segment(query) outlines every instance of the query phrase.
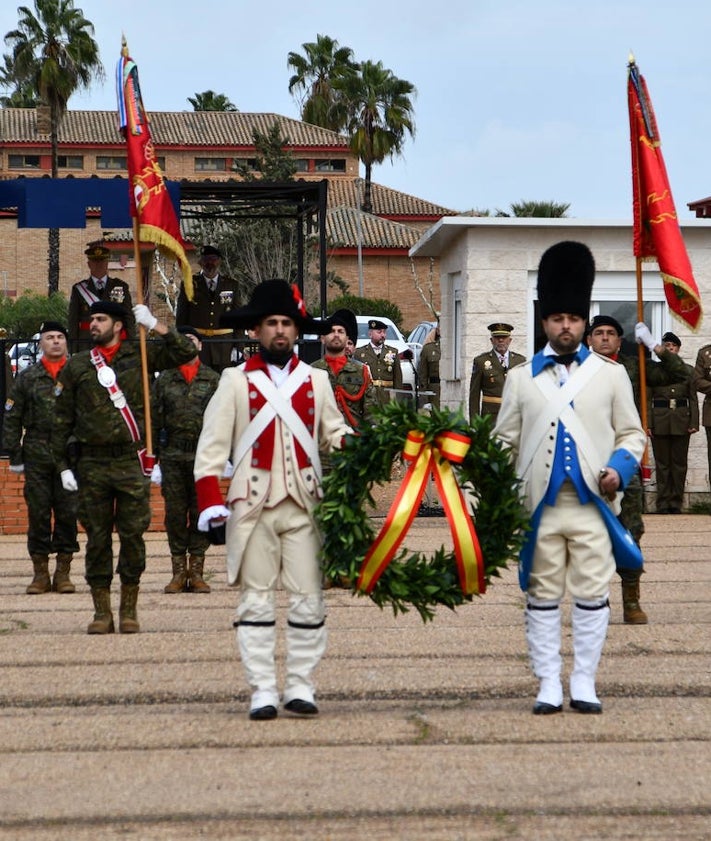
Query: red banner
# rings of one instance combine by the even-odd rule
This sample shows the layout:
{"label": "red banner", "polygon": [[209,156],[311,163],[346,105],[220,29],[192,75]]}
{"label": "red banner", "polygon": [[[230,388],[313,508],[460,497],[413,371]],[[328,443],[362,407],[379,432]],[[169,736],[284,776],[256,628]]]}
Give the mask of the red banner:
{"label": "red banner", "polygon": [[681,232],[661,149],[661,143],[651,102],[644,79],[639,72],[634,59],[629,59],[628,94],[632,162],[634,231],[633,236],[634,255],[643,260],[657,260],[662,277],[666,299],[672,313],[694,330],[698,329],[703,315],[700,296]]}
{"label": "red banner", "polygon": [[125,39],[117,67],[117,88],[119,119],[119,128],[127,142],[127,164],[130,187],[130,214],[138,219],[140,240],[154,243],[163,254],[178,261],[181,267],[185,292],[189,300],[193,300],[192,270],[185,254],[185,242],[182,237],[177,216],[165,184],[162,172],[156,158],[147,115],[144,108],[139,83],[137,66],[129,56]]}

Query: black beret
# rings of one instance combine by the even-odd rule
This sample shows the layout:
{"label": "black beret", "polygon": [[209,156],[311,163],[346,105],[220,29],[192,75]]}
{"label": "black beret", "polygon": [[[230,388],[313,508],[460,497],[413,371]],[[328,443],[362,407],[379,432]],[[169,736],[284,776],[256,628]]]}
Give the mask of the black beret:
{"label": "black beret", "polygon": [[125,323],[128,317],[127,309],[120,304],[110,300],[104,301],[100,300],[93,303],[90,308],[90,314],[107,314],[115,320],[120,320]]}
{"label": "black beret", "polygon": [[42,334],[48,332],[61,332],[67,338],[67,329],[60,322],[56,321],[51,321],[49,320],[44,322],[40,325],[38,333]]}
{"label": "black beret", "polygon": [[677,335],[670,331],[667,331],[662,337],[662,343],[668,343],[666,342],[672,343],[681,348],[681,341]]}
{"label": "black beret", "polygon": [[176,331],[184,335],[191,335],[195,336],[198,340],[202,341],[203,336],[197,329],[190,325],[181,325],[176,327]]}
{"label": "black beret", "polygon": [[614,317],[606,315],[596,315],[590,323],[589,332],[591,332],[598,327],[603,326],[611,326],[616,331],[618,336],[621,337],[624,335],[624,331],[621,325]]}

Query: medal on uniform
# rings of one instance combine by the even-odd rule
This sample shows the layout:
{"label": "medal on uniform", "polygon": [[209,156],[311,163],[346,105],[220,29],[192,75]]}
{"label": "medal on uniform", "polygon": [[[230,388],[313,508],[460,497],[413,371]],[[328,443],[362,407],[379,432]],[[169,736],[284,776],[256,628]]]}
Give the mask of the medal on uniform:
{"label": "medal on uniform", "polygon": [[117,380],[115,371],[111,367],[104,365],[97,369],[97,378],[99,383],[106,388],[111,388],[116,384]]}

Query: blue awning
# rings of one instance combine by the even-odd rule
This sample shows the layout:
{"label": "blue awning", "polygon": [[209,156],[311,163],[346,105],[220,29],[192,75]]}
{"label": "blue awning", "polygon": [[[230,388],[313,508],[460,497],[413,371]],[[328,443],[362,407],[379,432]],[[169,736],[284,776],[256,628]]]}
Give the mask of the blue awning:
{"label": "blue awning", "polygon": [[[21,228],[85,228],[87,209],[99,210],[101,214],[101,225],[105,228],[131,228],[129,181],[124,178],[72,178],[68,179],[34,178],[22,178],[0,182],[0,210],[17,211],[17,226]],[[167,181],[166,185],[177,214],[180,219],[180,183]]]}

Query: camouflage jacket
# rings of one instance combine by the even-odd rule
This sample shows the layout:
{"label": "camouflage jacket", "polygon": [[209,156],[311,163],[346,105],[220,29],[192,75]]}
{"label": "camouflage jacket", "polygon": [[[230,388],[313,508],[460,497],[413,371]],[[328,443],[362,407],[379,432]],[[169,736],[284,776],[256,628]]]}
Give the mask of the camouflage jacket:
{"label": "camouflage jacket", "polygon": [[[683,383],[688,377],[686,365],[680,356],[664,349],[659,357],[659,363],[648,359],[645,365],[645,386],[649,388],[677,383]],[[619,354],[617,361],[624,366],[630,378],[633,389],[635,404],[640,411],[640,384],[639,361],[637,356]]]}
{"label": "camouflage jacket", "polygon": [[[131,445],[131,435],[122,414],[114,405],[107,389],[98,382],[96,370],[90,358],[90,351],[83,351],[72,357],[62,371],[58,380],[55,418],[51,436],[51,448],[55,463],[60,470],[68,467],[66,448],[71,437],[82,445],[106,448],[107,458],[119,447]],[[110,366],[117,374],[117,383],[125,396],[142,436],[144,435],[145,418],[140,354],[138,344],[123,342]],[[147,342],[147,360],[149,373],[184,364],[195,357],[195,346],[188,338],[172,330],[163,337]]]}
{"label": "camouflage jacket", "polygon": [[199,436],[202,429],[204,412],[210,399],[217,388],[220,378],[219,374],[205,364],[200,364],[193,379],[188,383],[180,370],[176,368],[164,370],[155,381],[152,388],[152,420],[154,451],[160,460],[189,461],[193,459]]}
{"label": "camouflage jacket", "polygon": [[12,397],[6,400],[3,426],[3,446],[8,451],[10,464],[17,465],[29,462],[50,465],[52,461],[49,445],[56,399],[56,383],[41,361],[24,370],[18,375],[13,386]]}
{"label": "camouflage jacket", "polygon": [[[312,363],[312,367],[326,371],[340,411],[348,425],[356,429],[369,418],[371,410],[377,404],[368,366],[351,358],[336,376],[324,358]],[[357,399],[352,399],[360,394]]]}

